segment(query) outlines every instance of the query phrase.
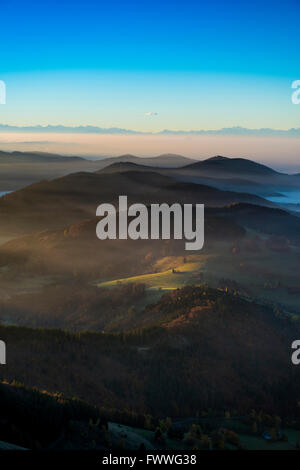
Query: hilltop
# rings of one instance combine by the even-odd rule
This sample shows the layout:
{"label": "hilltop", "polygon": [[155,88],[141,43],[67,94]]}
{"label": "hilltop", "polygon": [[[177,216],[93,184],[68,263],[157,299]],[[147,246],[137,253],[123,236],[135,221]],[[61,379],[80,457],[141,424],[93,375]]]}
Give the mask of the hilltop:
{"label": "hilltop", "polygon": [[183,203],[201,203],[211,207],[219,207],[238,202],[244,202],[272,206],[273,204],[255,195],[220,190],[208,186],[177,181],[170,177],[153,171],[127,171],[114,173],[96,173],[80,172],[72,174],[53,180],[36,183],[0,198],[0,208],[2,216],[2,232],[17,234],[30,233],[46,229],[54,229],[61,228],[88,218],[94,217],[98,205],[103,202],[117,203],[119,195],[127,195],[129,202],[141,202],[146,204],[166,202],[170,204],[176,202]]}
{"label": "hilltop", "polygon": [[215,156],[202,161],[190,164],[185,167],[185,170],[199,171],[206,176],[217,176],[235,175],[247,177],[254,175],[257,176],[270,176],[278,174],[276,171],[264,165],[245,158],[231,158],[220,156]]}

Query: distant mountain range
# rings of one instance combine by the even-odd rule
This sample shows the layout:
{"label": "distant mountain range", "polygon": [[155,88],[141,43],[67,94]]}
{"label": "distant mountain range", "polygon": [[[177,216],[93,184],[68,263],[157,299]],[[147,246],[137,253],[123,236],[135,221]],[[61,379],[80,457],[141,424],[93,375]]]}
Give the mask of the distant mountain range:
{"label": "distant mountain range", "polygon": [[233,135],[264,136],[281,136],[300,137],[300,128],[280,129],[265,128],[253,129],[246,128],[239,126],[217,129],[207,130],[203,129],[195,130],[172,130],[166,129],[156,132],[145,132],[115,127],[105,128],[90,125],[82,126],[47,125],[45,126],[38,125],[30,126],[16,126],[4,124],[0,124],[0,132],[51,133],[66,133],[109,134],[145,135],[147,134],[164,135]]}
{"label": "distant mountain range", "polygon": [[140,157],[129,154],[125,154],[120,156],[114,157],[101,158],[90,160],[80,156],[64,156],[56,154],[35,151],[27,152],[16,151],[10,152],[4,151],[0,151],[0,163],[8,163],[6,164],[15,163],[66,163],[64,164],[80,163],[87,165],[96,166],[100,169],[113,163],[120,162],[130,162],[142,165],[148,165],[159,168],[159,167],[172,168],[181,167],[195,162],[196,160],[175,154],[164,154],[153,157]]}
{"label": "distant mountain range", "polygon": [[205,160],[197,162],[190,164],[185,167],[186,170],[198,171],[199,170],[203,173],[207,173],[217,175],[226,173],[249,176],[250,175],[263,175],[261,176],[280,174],[272,169],[266,166],[244,158],[229,158],[222,156],[216,156]]}
{"label": "distant mountain range", "polygon": [[119,156],[91,160],[78,156],[63,156],[49,153],[37,152],[8,152],[0,151],[0,192],[16,190],[38,181],[52,179],[73,173],[102,171],[106,173],[120,173],[127,171],[155,172],[175,179],[182,182],[200,184],[217,188],[221,190],[249,193],[263,197],[280,196],[279,191],[300,190],[300,174],[290,175],[278,172],[269,167],[245,158],[230,158],[222,156],[216,156],[202,160],[196,160],[174,154],[165,154],[153,157],[144,158],[129,154]]}
{"label": "distant mountain range", "polygon": [[221,156],[217,156],[205,160],[192,163],[181,168],[172,170],[172,175],[178,179],[183,181],[204,184],[210,184],[221,189],[228,189],[236,191],[244,191],[263,196],[272,196],[279,192],[300,191],[300,179],[298,174],[294,175],[278,172],[267,166],[245,158],[229,158]]}
{"label": "distant mountain range", "polygon": [[102,160],[98,161],[99,169],[106,167],[111,164],[126,163],[135,164],[139,166],[148,166],[158,168],[179,168],[196,162],[197,160],[185,157],[181,155],[173,154],[164,154],[154,157],[140,157],[129,154],[125,154],[117,157],[109,157]]}
{"label": "distant mountain range", "polygon": [[199,202],[212,207],[222,207],[227,204],[245,202],[260,205],[275,206],[261,197],[255,195],[230,191],[223,191],[210,186],[177,181],[173,178],[159,173],[153,170],[151,171],[134,171],[118,172],[109,174],[102,170],[95,172],[77,172],[49,181],[40,181],[0,198],[0,207],[2,231],[22,234],[47,229],[56,229],[75,223],[79,220],[87,219],[95,216],[96,207],[102,202],[118,203],[118,197],[122,194],[127,195],[130,203],[139,202],[146,204],[165,202],[171,204],[177,202],[184,204]]}
{"label": "distant mountain range", "polygon": [[125,162],[130,161],[140,165],[146,165],[157,168],[178,168],[196,161],[179,155],[168,154],[155,157],[141,158],[131,155],[122,155],[118,157],[113,157],[90,160],[77,156],[63,156],[49,153],[37,152],[8,152],[0,151],[0,192],[11,191],[16,190],[38,181],[46,179],[52,179],[72,173],[83,171],[93,172],[117,162]]}
{"label": "distant mountain range", "polygon": [[[229,158],[222,156],[216,156],[200,161],[192,161],[177,168],[167,167],[166,163],[160,167],[157,166],[155,171],[172,177],[179,181],[189,183],[202,184],[215,187],[219,189],[242,192],[246,192],[265,197],[278,196],[280,191],[300,190],[300,179],[299,175],[290,175],[278,172],[269,167],[245,158]],[[153,162],[155,159],[140,159],[130,156],[119,157],[121,158],[106,159],[101,162],[101,167],[104,172],[109,173],[129,171],[153,171]],[[174,157],[170,156],[168,161],[171,163]],[[178,164],[182,157],[177,156]],[[112,162],[111,165],[106,164]]]}
{"label": "distant mountain range", "polygon": [[66,157],[55,154],[46,153],[42,152],[24,152],[16,151],[12,152],[0,151],[0,164],[7,163],[5,164],[18,163],[49,163],[62,162],[66,163],[83,162],[87,161],[84,158],[75,156]]}

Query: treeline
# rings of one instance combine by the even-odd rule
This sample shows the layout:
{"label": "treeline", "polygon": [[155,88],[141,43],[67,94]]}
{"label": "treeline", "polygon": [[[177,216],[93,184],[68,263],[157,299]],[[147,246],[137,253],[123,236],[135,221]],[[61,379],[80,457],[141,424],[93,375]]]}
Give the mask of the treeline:
{"label": "treeline", "polygon": [[[82,400],[67,397],[61,393],[51,393],[33,388],[29,388],[20,383],[14,381],[10,383],[3,381],[0,384],[0,440],[31,449],[38,449],[91,448],[110,448],[112,444],[108,426],[109,421],[143,429],[154,428],[158,425],[158,420],[149,415],[140,414],[128,409],[117,409],[93,406]],[[95,442],[91,447],[89,442],[84,442],[91,436]]]}
{"label": "treeline", "polygon": [[295,414],[296,404],[299,400],[300,375],[297,368],[291,364],[290,345],[300,332],[300,325],[275,313],[272,308],[247,301],[232,293],[202,285],[185,287],[164,295],[159,302],[138,314],[140,321],[125,332],[101,333],[83,332],[74,334],[55,329],[34,329],[18,327],[0,327],[0,338],[7,343],[7,365],[1,370],[3,379],[20,381],[28,386],[77,397],[98,406],[110,409],[120,409],[139,414],[150,414],[154,416],[192,416],[200,409],[237,409],[242,414],[253,408],[284,416]]}
{"label": "treeline", "polygon": [[145,285],[136,283],[120,285],[113,289],[101,288],[79,281],[70,281],[55,285],[45,286],[37,292],[16,295],[10,298],[0,300],[0,320],[19,325],[33,327],[66,329],[73,332],[85,330],[94,331],[110,330],[116,327],[122,318],[132,316],[135,311],[135,305],[145,297]]}
{"label": "treeline", "polygon": [[42,392],[36,389],[29,389],[22,385],[16,382],[9,383],[5,382],[0,382],[0,440],[13,443],[26,448],[35,449],[46,448],[56,441],[67,430],[69,423],[73,421],[97,423],[100,436],[104,443],[104,430],[107,426],[107,421],[97,408],[82,401],[75,398],[69,399],[59,393],[51,394],[46,391]]}

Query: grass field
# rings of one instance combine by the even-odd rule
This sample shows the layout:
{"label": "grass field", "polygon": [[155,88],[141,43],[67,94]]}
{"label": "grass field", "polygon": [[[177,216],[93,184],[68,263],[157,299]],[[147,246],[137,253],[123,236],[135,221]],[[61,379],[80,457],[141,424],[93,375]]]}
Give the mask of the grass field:
{"label": "grass field", "polygon": [[144,283],[147,288],[147,300],[156,301],[164,292],[183,287],[188,284],[197,284],[206,282],[212,287],[218,288],[220,279],[233,280],[254,299],[264,301],[268,303],[284,305],[287,311],[298,313],[300,294],[289,294],[288,287],[300,287],[297,267],[300,259],[300,250],[296,247],[285,253],[271,251],[267,249],[255,252],[243,250],[235,254],[231,252],[232,247],[224,243],[218,243],[213,250],[185,256],[171,256],[163,258],[154,265],[152,273],[106,281],[97,284],[98,287],[107,287],[112,288],[123,283]]}
{"label": "grass field", "polygon": [[153,273],[108,281],[97,284],[100,287],[113,287],[119,285],[122,283],[144,283],[148,288],[157,289],[164,291],[179,288],[187,284],[199,282],[199,275],[205,271],[206,261],[213,255],[206,255],[192,255],[185,257],[169,257],[163,258],[156,263],[153,270],[160,271]]}

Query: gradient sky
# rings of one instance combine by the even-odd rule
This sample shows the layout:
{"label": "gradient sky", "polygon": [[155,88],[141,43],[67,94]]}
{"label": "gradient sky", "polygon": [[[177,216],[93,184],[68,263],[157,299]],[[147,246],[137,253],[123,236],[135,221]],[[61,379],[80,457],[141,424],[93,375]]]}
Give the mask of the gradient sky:
{"label": "gradient sky", "polygon": [[[7,104],[0,107],[0,122],[15,125],[57,124],[70,125],[96,125],[102,127],[117,127],[147,131],[158,131],[164,129],[215,129],[237,125],[252,128],[268,127],[285,129],[300,126],[300,107],[291,103],[291,82],[300,78],[299,44],[300,6],[299,0],[241,1],[123,1],[17,1],[1,2],[0,55],[0,78],[7,83]],[[158,113],[150,117],[145,113]]]}

